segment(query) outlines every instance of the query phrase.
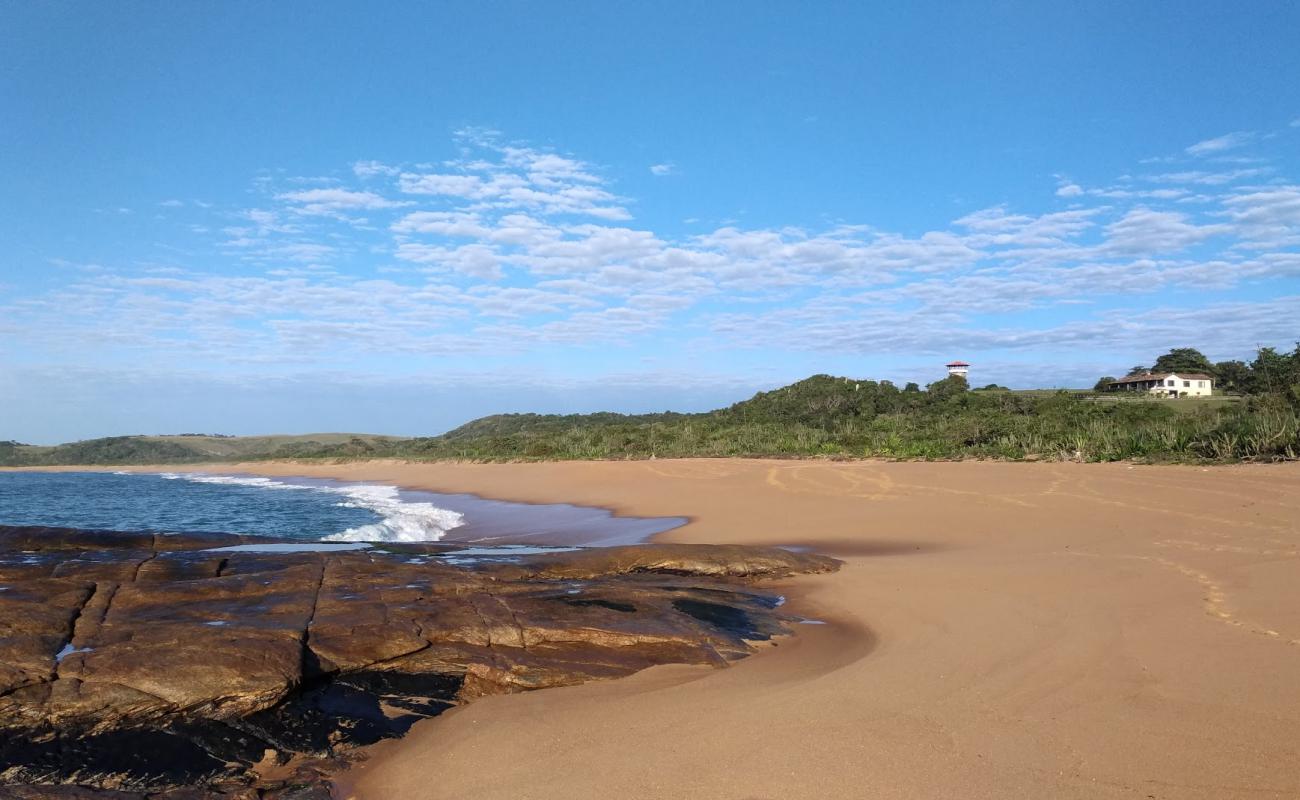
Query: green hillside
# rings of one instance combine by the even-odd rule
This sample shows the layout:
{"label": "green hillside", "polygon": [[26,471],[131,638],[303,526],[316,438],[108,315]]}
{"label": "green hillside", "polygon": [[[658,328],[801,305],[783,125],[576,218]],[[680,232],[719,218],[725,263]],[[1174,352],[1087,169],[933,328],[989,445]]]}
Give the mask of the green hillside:
{"label": "green hillside", "polygon": [[[357,434],[239,437],[190,435],[113,437],[42,448],[0,441],[0,466],[33,466],[67,464],[172,464],[244,459],[312,458],[349,459],[381,458],[489,460],[622,459],[661,457],[811,457],[943,459],[964,457],[1179,461],[1253,459],[1294,459],[1300,456],[1300,349],[1288,355],[1264,348],[1254,363],[1230,362],[1210,366],[1216,371],[1230,368],[1244,394],[1171,400],[1136,394],[1112,394],[1073,390],[1012,391],[993,386],[971,391],[963,378],[946,378],[922,389],[913,383],[901,388],[889,382],[818,375],[711,412],[694,413],[550,415],[506,414],[479,418],[439,436],[406,438]],[[1198,354],[1187,347],[1171,354]]]}
{"label": "green hillside", "polygon": [[1222,460],[1246,458],[1294,458],[1300,451],[1300,418],[1297,407],[1282,397],[1164,401],[1141,397],[1123,398],[1068,391],[1044,392],[969,391],[961,379],[942,380],[922,390],[916,387],[901,389],[890,383],[819,375],[751,398],[724,409],[697,414],[504,415],[477,420],[443,436],[408,440],[394,454],[410,458],[491,460],[614,459],[658,457],[876,457],[909,459],[978,457],[1107,460]]}
{"label": "green hillside", "polygon": [[359,434],[325,433],[300,435],[277,435],[242,437],[198,435],[154,436],[123,436],[94,439],[45,447],[18,444],[14,442],[0,442],[0,466],[105,465],[141,464],[176,464],[228,460],[342,456],[360,457],[390,451],[402,442],[401,438]]}

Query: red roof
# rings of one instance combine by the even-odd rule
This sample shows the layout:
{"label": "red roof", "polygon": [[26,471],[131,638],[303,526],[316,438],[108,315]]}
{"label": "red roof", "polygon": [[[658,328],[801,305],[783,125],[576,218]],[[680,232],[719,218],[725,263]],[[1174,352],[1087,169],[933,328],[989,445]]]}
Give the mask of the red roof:
{"label": "red roof", "polygon": [[1191,380],[1214,380],[1212,376],[1201,373],[1185,373],[1161,372],[1159,373],[1145,373],[1127,376],[1124,378],[1112,381],[1111,385],[1130,383],[1139,383],[1159,381],[1172,377]]}
{"label": "red roof", "polygon": [[967,362],[959,361],[954,361],[945,365],[949,367],[962,366],[971,366]]}

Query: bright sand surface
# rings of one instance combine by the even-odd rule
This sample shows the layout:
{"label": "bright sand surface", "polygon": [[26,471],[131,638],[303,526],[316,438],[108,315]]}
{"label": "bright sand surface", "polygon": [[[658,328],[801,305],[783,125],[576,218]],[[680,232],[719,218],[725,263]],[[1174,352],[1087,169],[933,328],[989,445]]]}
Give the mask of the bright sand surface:
{"label": "bright sand surface", "polygon": [[256,464],[211,469],[391,482],[410,487],[532,502],[569,502],[605,506],[626,514],[690,516],[692,523],[660,536],[665,541],[813,545],[846,561],[842,572],[778,583],[795,611],[830,623],[800,626],[797,636],[727,669],[660,667],[617,681],[480,700],[415,727],[405,739],[381,745],[367,764],[351,773],[345,793],[365,800],[615,798],[1297,798],[1300,786],[1300,464],[1209,467],[998,463],[847,463],[742,459],[488,465],[367,463],[327,466]]}

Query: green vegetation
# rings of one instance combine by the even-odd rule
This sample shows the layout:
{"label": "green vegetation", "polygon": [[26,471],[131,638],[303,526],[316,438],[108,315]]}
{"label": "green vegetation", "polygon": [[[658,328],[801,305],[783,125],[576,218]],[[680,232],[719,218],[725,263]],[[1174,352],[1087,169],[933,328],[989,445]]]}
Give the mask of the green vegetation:
{"label": "green vegetation", "polygon": [[[1208,374],[1214,379],[1216,392],[1252,396],[1300,393],[1300,342],[1291,354],[1281,353],[1274,348],[1261,348],[1251,363],[1235,360],[1213,363],[1196,348],[1176,348],[1159,357],[1151,367],[1133,366],[1125,375],[1139,375],[1147,372],[1164,373],[1197,373]],[[1113,377],[1107,376],[1100,379],[1094,387],[1094,391],[1106,391]]]}
{"label": "green vegetation", "polygon": [[401,442],[400,438],[350,434],[315,434],[300,436],[274,436],[240,437],[221,435],[182,434],[167,436],[123,436],[102,438],[47,447],[24,445],[14,442],[0,442],[0,466],[105,465],[132,464],[176,464],[226,460],[320,457],[327,454],[333,457],[363,457],[388,453]]}
{"label": "green vegetation", "polygon": [[1193,348],[1175,348],[1158,358],[1151,369],[1156,372],[1185,372],[1209,374],[1214,375],[1214,366],[1200,351]]}
{"label": "green vegetation", "polygon": [[[1300,458],[1300,349],[1289,355],[1264,348],[1239,378],[1250,394],[1174,400],[1081,391],[1012,391],[993,384],[971,392],[963,378],[950,377],[925,387],[819,375],[718,410],[702,413],[552,415],[512,414],[483,417],[439,436],[406,439],[348,434],[323,434],[293,437],[227,437],[213,436],[117,437],[42,448],[0,441],[0,465],[31,466],[62,464],[167,464],[238,459],[377,458],[489,460],[628,459],[659,457],[813,457],[925,459],[975,458],[1182,461],[1271,460]],[[1190,358],[1193,351],[1172,351],[1171,357]]]}
{"label": "green vegetation", "polygon": [[1216,398],[1180,401],[1117,398],[1084,392],[969,391],[961,378],[948,378],[919,391],[900,390],[889,382],[861,381],[819,375],[717,411],[700,414],[555,416],[511,415],[484,418],[440,437],[410,440],[398,455],[411,458],[495,460],[516,459],[588,459],[704,456],[847,457],[942,459],[969,457],[1171,461],[1297,458],[1300,453],[1300,405],[1273,394],[1230,403]]}

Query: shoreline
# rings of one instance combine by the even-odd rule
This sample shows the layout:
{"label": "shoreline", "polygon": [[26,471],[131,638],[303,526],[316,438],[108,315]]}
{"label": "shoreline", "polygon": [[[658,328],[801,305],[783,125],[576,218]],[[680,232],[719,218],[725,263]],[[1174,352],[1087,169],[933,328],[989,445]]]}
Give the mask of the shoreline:
{"label": "shoreline", "polygon": [[324,465],[287,462],[187,465],[186,470],[363,480],[519,502],[568,502],[636,516],[688,516],[690,523],[654,537],[656,541],[770,545],[807,543],[846,562],[840,572],[772,584],[808,615],[830,620],[724,670],[657,667],[617,681],[482,699],[417,726],[404,738],[375,747],[369,760],[339,781],[342,796],[361,798],[529,798],[1046,796],[1195,798],[1286,797],[1300,794],[1300,693],[1292,679],[1300,650],[1300,464],[1214,466],[989,462],[834,462],[686,459],[680,460],[498,464],[363,462]]}
{"label": "shoreline", "polygon": [[[173,465],[90,465],[0,466],[0,473],[72,473],[76,472],[157,474],[182,472],[269,477],[318,479],[346,483],[356,482],[386,484],[404,491],[467,495],[483,501],[509,503],[527,506],[568,505],[605,510],[615,517],[641,519],[679,519],[685,521],[678,528],[686,526],[695,521],[691,516],[677,514],[641,514],[606,504],[580,503],[560,498],[552,499],[521,499],[507,492],[449,490],[428,485],[402,482],[396,479],[376,477],[353,478],[338,477],[336,471],[369,464],[393,464],[407,466],[441,465],[450,466],[470,463],[451,461],[428,462],[385,459],[376,459],[362,462],[310,463],[288,460],[241,462],[207,462]],[[655,541],[664,532],[647,535],[643,543]],[[305,470],[283,469],[279,467],[303,467]],[[619,462],[596,462],[571,462],[572,463],[617,463]],[[535,462],[545,464],[566,462]]]}
{"label": "shoreline", "polygon": [[[255,472],[242,463],[209,465],[208,469],[183,470],[153,465],[114,466],[76,465],[36,468],[0,468],[0,474],[129,474],[181,478],[208,476],[221,479],[280,478],[292,486],[340,491],[353,487],[364,489],[370,484],[401,491],[401,504],[431,504],[438,509],[461,515],[464,523],[442,530],[438,538],[428,540],[452,544],[527,545],[603,547],[650,543],[658,533],[687,524],[691,520],[680,516],[652,516],[625,514],[600,506],[554,501],[523,502],[468,492],[449,492],[382,479],[346,480],[327,475],[293,471]],[[379,508],[370,509],[377,515],[376,525],[388,520]],[[374,541],[420,541],[411,539],[380,539]]]}

